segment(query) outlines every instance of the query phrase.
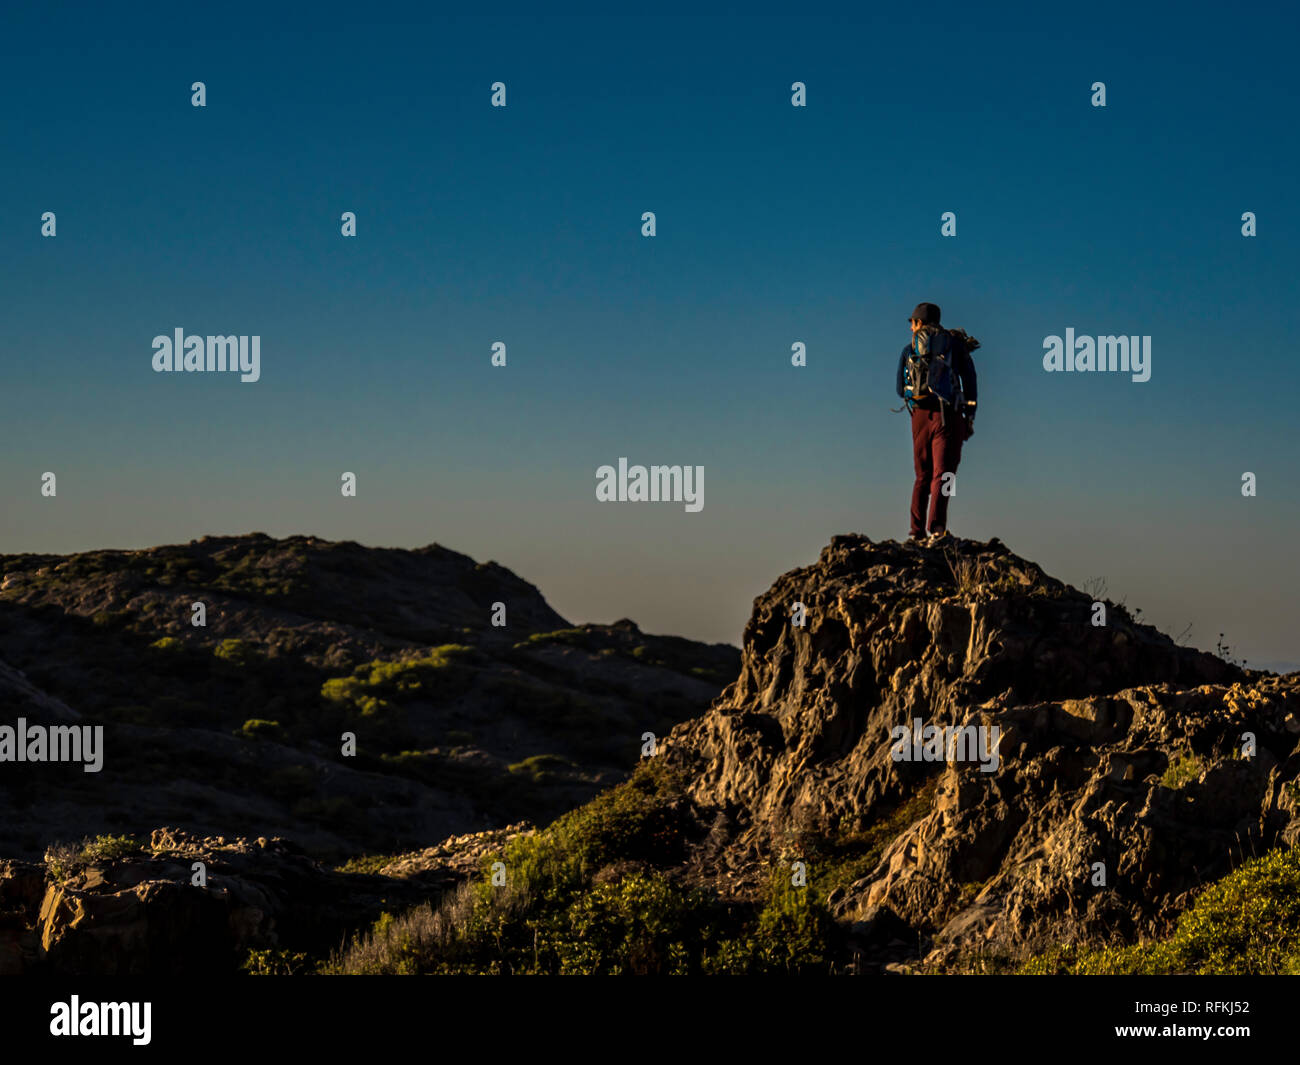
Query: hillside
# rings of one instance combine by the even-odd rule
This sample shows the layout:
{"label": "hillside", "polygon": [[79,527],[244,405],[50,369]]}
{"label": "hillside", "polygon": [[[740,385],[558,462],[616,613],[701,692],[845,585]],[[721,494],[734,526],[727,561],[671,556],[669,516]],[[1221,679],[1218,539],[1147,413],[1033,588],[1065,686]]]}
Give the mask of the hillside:
{"label": "hillside", "polygon": [[[548,606],[538,590],[495,563],[481,563],[437,545],[412,551],[255,534],[145,550],[0,557],[0,702],[5,718],[104,725],[103,771],[85,774],[80,764],[5,764],[0,770],[0,856],[36,859],[53,840],[150,831],[163,824],[202,836],[284,836],[325,860],[422,847],[455,834],[556,815],[624,777],[639,755],[644,731],[661,733],[702,710],[737,669],[736,649],[642,634],[631,621],[574,627]],[[343,757],[341,736],[356,736],[356,755]],[[194,603],[204,604],[206,625],[192,625]],[[504,626],[491,624],[496,602],[505,605]]]}
{"label": "hillside", "polygon": [[[74,972],[127,971],[641,973],[842,973],[992,971],[1292,971],[1300,957],[1300,912],[1286,904],[1300,831],[1300,675],[1271,676],[1174,643],[1125,607],[1070,588],[998,542],[957,541],[937,549],[844,535],[756,598],[740,653],[640,634],[631,624],[558,628],[537,593],[502,570],[474,579],[472,562],[437,557],[446,579],[494,582],[435,613],[378,603],[364,608],[370,627],[327,620],[303,588],[332,572],[317,555],[367,549],[309,541],[260,544],[267,557],[303,553],[309,576],[289,608],[244,591],[222,604],[258,621],[199,636],[145,625],[141,605],[157,594],[176,613],[200,587],[134,586],[112,570],[113,597],[63,586],[51,562],[24,562],[20,581],[6,583],[0,648],[27,653],[26,678],[0,671],[0,682],[28,708],[52,717],[93,707],[122,733],[167,753],[113,785],[133,797],[132,835],[0,865],[0,965]],[[360,810],[354,823],[268,795],[276,758],[297,758]],[[73,824],[93,811],[73,780],[39,796],[25,814]],[[182,697],[209,709],[181,729],[155,719],[172,677],[158,655],[179,654]],[[536,631],[480,634],[484,601],[519,599]],[[128,713],[105,659],[128,651],[145,656],[127,681],[154,693]],[[347,768],[324,736],[358,721],[378,748]],[[172,762],[201,763],[226,807],[200,814],[186,805],[198,782]],[[532,779],[528,790],[447,787],[447,771],[482,764],[485,780]],[[345,841],[371,857],[334,872],[315,859]],[[284,818],[286,831],[253,831],[270,816],[234,805],[241,788]],[[657,715],[659,750],[618,783],[639,755],[641,723]],[[220,871],[221,894],[188,886],[193,860]],[[38,668],[40,641],[56,641],[75,615],[82,627]],[[254,707],[278,723],[272,739],[239,722]],[[1259,899],[1240,919],[1207,918],[1233,908],[1245,890]],[[233,542],[202,542],[187,550],[219,557]],[[484,737],[473,747],[448,740],[450,726]],[[196,568],[213,596],[232,579]],[[378,576],[424,559],[374,560]],[[514,703],[500,696],[504,683],[531,685]],[[580,768],[563,770],[536,755],[544,748]],[[341,610],[350,598],[336,589],[321,598]],[[209,944],[200,951],[171,951],[180,941]],[[221,641],[247,641],[234,658]],[[534,751],[529,772],[511,760]]]}

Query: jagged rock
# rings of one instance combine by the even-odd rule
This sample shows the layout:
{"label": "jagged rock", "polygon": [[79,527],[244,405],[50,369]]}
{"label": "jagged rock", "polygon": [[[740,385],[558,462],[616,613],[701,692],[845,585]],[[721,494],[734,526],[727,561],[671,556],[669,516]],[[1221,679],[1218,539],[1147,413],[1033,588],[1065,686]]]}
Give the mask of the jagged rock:
{"label": "jagged rock", "polygon": [[[999,543],[959,542],[936,550],[845,535],[832,540],[816,564],[784,575],[757,601],[745,631],[741,674],[703,717],[675,728],[664,755],[690,770],[692,799],[725,830],[712,842],[708,862],[739,868],[756,854],[771,859],[800,852],[804,841],[869,826],[935,781],[932,806],[889,844],[870,873],[831,898],[833,910],[850,928],[869,932],[887,906],[907,928],[935,936],[935,961],[993,944],[1013,949],[1075,934],[1152,933],[1166,928],[1198,887],[1262,848],[1297,835],[1297,803],[1284,785],[1300,772],[1298,678],[1266,677],[1181,646],[1109,603],[1105,626],[1092,625],[1092,598],[1055,580]],[[927,724],[1000,730],[996,772],[971,761],[899,761],[891,757],[896,727]],[[1160,782],[1178,758],[1198,759],[1187,780]],[[1254,732],[1259,749],[1250,760],[1239,758],[1245,732]],[[792,625],[793,604],[804,603],[805,625]],[[1096,862],[1105,864],[1106,886],[1093,886]]]}
{"label": "jagged rock", "polygon": [[[286,948],[329,948],[341,931],[365,924],[388,902],[414,901],[422,895],[393,881],[331,872],[320,867],[292,843],[279,839],[201,838],[171,827],[154,831],[149,848],[111,860],[98,860],[61,878],[50,871],[36,921],[40,952],[32,967],[67,975],[213,975],[234,971],[249,949]],[[203,862],[207,878],[206,888],[192,884],[195,862]]]}
{"label": "jagged rock", "polygon": [[501,829],[450,837],[436,846],[399,857],[378,870],[380,875],[401,880],[414,880],[445,886],[469,877],[479,871],[483,860],[487,855],[498,853],[505,844],[517,836],[530,834],[536,830],[525,821]]}
{"label": "jagged rock", "polygon": [[[902,974],[951,966],[973,953],[1026,952],[1056,940],[1161,935],[1204,885],[1277,842],[1300,842],[1300,674],[1279,677],[1248,671],[1176,643],[1109,603],[1105,625],[1093,625],[1093,598],[1055,580],[999,543],[957,542],[933,549],[849,536],[835,538],[816,563],[783,576],[753,604],[739,674],[703,716],[677,725],[662,742],[660,757],[684,770],[693,835],[685,864],[670,873],[713,886],[726,900],[753,900],[773,861],[830,861],[848,845],[863,847],[829,901],[851,948],[845,971]],[[329,948],[384,909],[436,896],[462,880],[527,823],[469,833],[391,860],[378,875],[331,873],[282,838],[230,839],[193,830],[159,829],[146,850],[61,875],[21,863],[0,863],[0,971],[43,969],[67,973],[187,973],[231,969],[249,947]],[[624,622],[571,628],[514,645],[491,678],[532,669],[548,677],[584,674],[609,687],[628,675],[611,665],[618,654],[636,661],[638,685],[667,670],[656,692],[679,699],[695,695],[690,674],[709,674],[715,650],[648,637]],[[918,720],[929,726],[989,729],[993,746],[958,759],[899,760],[895,730]],[[220,747],[220,764],[245,762],[246,780],[278,766],[278,744]],[[443,806],[393,802],[373,817],[442,817],[458,797],[452,787]],[[467,744],[440,772],[505,758]],[[295,754],[299,763],[342,774],[322,749]],[[176,728],[167,741],[198,747],[210,731]],[[612,863],[598,875],[604,883],[641,869],[636,863]],[[359,795],[370,773],[344,778],[341,794]],[[207,889],[189,884],[194,860],[208,866]],[[229,830],[248,825],[251,797]],[[805,624],[791,624],[793,604],[804,604]],[[6,594],[39,595],[19,580]],[[181,799],[208,794],[189,781]],[[531,770],[521,761],[507,768],[517,778]],[[0,694],[17,683],[0,671]]]}

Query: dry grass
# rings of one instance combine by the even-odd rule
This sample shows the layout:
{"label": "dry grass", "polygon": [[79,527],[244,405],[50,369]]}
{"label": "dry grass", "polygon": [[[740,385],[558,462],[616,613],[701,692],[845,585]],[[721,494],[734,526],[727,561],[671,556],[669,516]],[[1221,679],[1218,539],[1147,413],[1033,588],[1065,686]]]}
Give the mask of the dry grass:
{"label": "dry grass", "polygon": [[944,556],[959,595],[973,595],[986,581],[985,565],[981,560],[963,557],[951,551]]}
{"label": "dry grass", "polygon": [[1065,593],[1065,588],[1050,581],[1040,580],[1032,582],[1009,573],[999,573],[994,561],[962,556],[954,550],[944,552],[944,557],[952,577],[956,592],[960,596],[973,598],[982,593],[992,596],[1008,593],[1036,596],[1059,597]]}
{"label": "dry grass", "polygon": [[439,958],[473,935],[475,925],[502,926],[528,909],[531,893],[526,882],[513,877],[502,887],[490,887],[484,882],[467,881],[442,899],[437,906],[427,902],[412,908],[397,916],[384,913],[370,931],[358,935],[342,950],[334,952],[321,969],[324,974],[345,975],[414,974],[425,970]]}

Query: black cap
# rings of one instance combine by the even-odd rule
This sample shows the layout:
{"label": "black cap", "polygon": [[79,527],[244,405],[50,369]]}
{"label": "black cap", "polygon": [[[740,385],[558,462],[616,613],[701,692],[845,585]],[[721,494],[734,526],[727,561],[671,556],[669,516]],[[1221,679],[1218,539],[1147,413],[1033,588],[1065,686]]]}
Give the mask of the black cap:
{"label": "black cap", "polygon": [[932,303],[922,302],[916,306],[909,319],[919,320],[924,324],[931,324],[938,325],[941,321],[941,314],[940,307]]}

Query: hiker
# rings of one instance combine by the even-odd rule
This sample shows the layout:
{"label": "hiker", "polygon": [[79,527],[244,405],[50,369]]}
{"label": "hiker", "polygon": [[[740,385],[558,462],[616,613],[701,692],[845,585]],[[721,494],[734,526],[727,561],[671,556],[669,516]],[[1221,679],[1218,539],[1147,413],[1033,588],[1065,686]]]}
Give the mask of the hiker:
{"label": "hiker", "polygon": [[897,391],[911,415],[915,476],[911,505],[909,543],[924,542],[930,546],[946,537],[948,498],[942,491],[944,474],[956,474],[963,443],[972,435],[977,395],[976,375],[971,353],[980,344],[963,331],[942,328],[940,307],[924,301],[916,306],[909,320],[913,337],[900,356],[897,373]]}

